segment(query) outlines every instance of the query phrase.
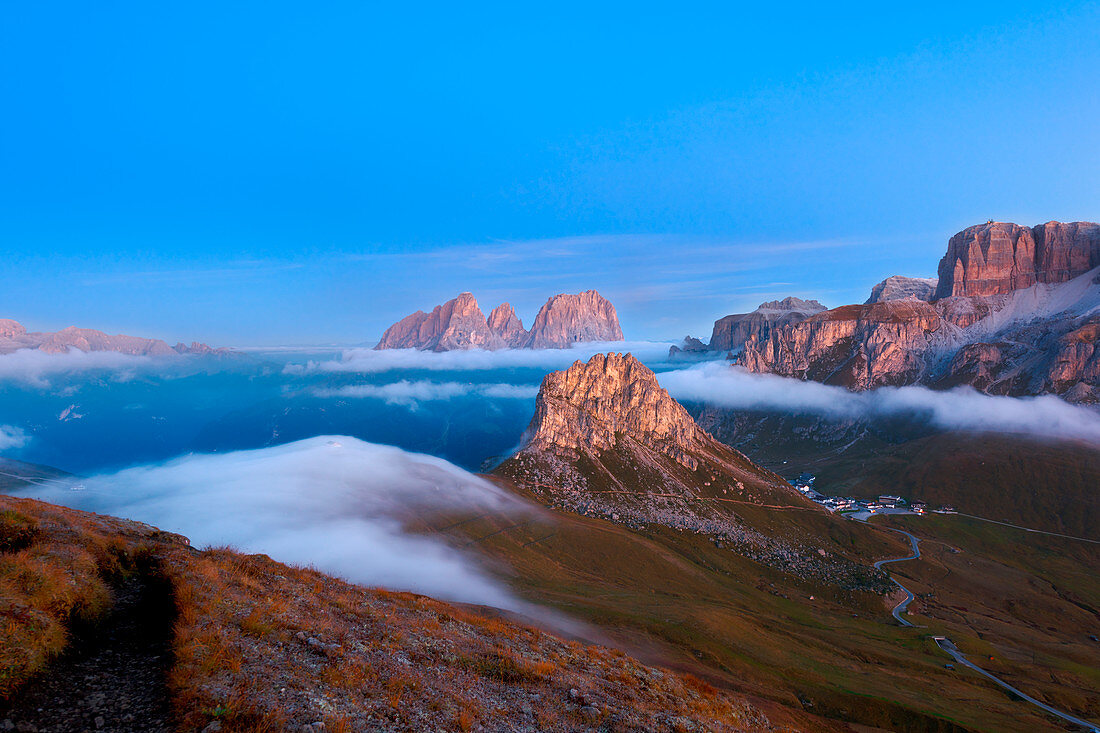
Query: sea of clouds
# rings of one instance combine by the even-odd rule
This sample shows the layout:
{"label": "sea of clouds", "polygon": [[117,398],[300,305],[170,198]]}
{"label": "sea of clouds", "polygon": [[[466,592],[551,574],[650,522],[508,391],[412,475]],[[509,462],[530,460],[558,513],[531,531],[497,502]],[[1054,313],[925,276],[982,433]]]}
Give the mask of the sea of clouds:
{"label": "sea of clouds", "polygon": [[531,517],[541,510],[485,480],[443,460],[345,436],[322,436],[270,448],[187,456],[164,463],[134,467],[114,473],[29,487],[19,493],[66,506],[135,519],[189,537],[196,547],[231,546],[244,552],[262,552],[282,562],[307,565],[360,584],[412,591],[446,599],[524,611],[528,607],[480,568],[475,559],[436,536],[414,532],[453,516],[492,513]]}

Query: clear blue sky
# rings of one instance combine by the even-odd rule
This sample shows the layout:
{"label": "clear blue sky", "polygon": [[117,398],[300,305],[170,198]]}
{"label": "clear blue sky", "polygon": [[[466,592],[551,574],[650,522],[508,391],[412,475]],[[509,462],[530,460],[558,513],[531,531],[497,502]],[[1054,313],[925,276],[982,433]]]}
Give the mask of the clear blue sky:
{"label": "clear blue sky", "polygon": [[1100,4],[1007,2],[892,5],[680,3],[423,4],[266,2],[252,3],[25,3],[6,7],[0,30],[0,313],[40,330],[75,325],[221,344],[371,342],[399,316],[472,289],[487,309],[503,298],[514,303],[526,323],[551,293],[597,287],[616,302],[628,337],[653,338],[705,332],[715,318],[788,293],[818,298],[830,305],[863,300],[872,283],[890,274],[932,275],[950,233],[989,218],[1025,223],[1100,218]]}

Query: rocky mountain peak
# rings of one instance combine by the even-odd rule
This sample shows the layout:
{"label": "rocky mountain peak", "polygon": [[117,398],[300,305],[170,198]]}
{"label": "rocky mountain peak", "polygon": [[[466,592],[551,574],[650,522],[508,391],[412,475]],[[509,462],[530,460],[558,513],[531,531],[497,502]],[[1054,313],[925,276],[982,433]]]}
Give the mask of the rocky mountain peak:
{"label": "rocky mountain peak", "polygon": [[608,353],[593,356],[586,364],[578,360],[568,370],[547,374],[537,397],[535,415],[528,430],[527,448],[559,454],[573,454],[589,450],[600,452],[611,449],[628,440],[664,454],[690,468],[695,468],[695,459],[690,455],[712,439],[695,423],[690,414],[659,385],[655,373],[630,354]]}
{"label": "rocky mountain peak", "polygon": [[894,275],[887,278],[874,286],[865,304],[871,304],[913,297],[923,301],[931,301],[935,295],[938,282],[936,278],[918,278]]}
{"label": "rocky mountain peak", "polygon": [[435,307],[431,313],[417,311],[391,326],[383,335],[375,349],[408,348],[439,351],[474,348],[492,349],[503,347],[503,341],[491,331],[485,317],[472,293],[462,292],[455,298]]}
{"label": "rocky mountain peak", "polygon": [[9,319],[0,319],[0,337],[7,338],[13,338],[25,335],[27,332],[25,327],[17,321]]}
{"label": "rocky mountain peak", "polygon": [[539,311],[532,325],[526,344],[527,348],[567,348],[576,342],[609,341],[623,341],[623,335],[614,306],[594,289],[577,294],[559,294],[551,297]]}
{"label": "rocky mountain peak", "polygon": [[757,309],[757,312],[773,311],[788,312],[797,312],[810,314],[820,312],[826,310],[826,307],[816,300],[805,300],[792,296],[780,300],[763,302]]}
{"label": "rocky mountain peak", "polygon": [[512,305],[508,303],[502,303],[492,310],[488,319],[488,327],[494,334],[503,340],[506,345],[513,348],[522,346],[528,337],[528,332],[524,328],[521,321],[516,315]]}
{"label": "rocky mountain peak", "polygon": [[1068,281],[1100,265],[1100,224],[1089,222],[1050,222],[1030,228],[1011,223],[991,221],[969,227],[950,238],[947,251],[939,265],[939,282],[936,292],[936,299],[957,296],[985,296],[1003,294],[1040,283],[1059,283]]}

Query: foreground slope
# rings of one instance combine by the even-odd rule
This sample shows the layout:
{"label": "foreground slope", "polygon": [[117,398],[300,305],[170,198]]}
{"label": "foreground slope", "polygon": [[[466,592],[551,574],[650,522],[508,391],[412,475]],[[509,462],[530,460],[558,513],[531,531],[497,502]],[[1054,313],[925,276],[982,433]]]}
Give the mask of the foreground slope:
{"label": "foreground slope", "polygon": [[[608,730],[768,730],[767,720],[748,704],[693,679],[647,667],[617,651],[575,643],[490,615],[411,594],[361,588],[311,570],[286,566],[261,555],[244,556],[228,550],[196,551],[182,538],[139,523],[66,509],[31,500],[0,496],[0,611],[5,617],[0,648],[0,698],[18,703],[17,693],[38,674],[51,675],[51,660],[66,648],[73,619],[91,623],[110,614],[119,585],[128,577],[140,576],[170,586],[173,633],[165,677],[177,730],[285,730],[324,722],[324,730],[571,730],[593,726]],[[101,729],[126,729],[126,723],[104,720]],[[78,686],[71,695],[84,699]]]}

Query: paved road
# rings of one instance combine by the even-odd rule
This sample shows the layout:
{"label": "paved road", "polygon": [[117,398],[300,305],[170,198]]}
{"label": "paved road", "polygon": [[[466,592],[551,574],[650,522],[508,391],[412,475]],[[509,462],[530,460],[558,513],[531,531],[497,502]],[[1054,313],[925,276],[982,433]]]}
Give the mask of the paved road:
{"label": "paved road", "polygon": [[1047,535],[1062,538],[1096,544],[1100,544],[1100,540],[1091,539],[1031,528],[996,520],[986,518],[974,515],[957,512],[956,515],[1021,530],[1027,532]]}
{"label": "paved road", "polygon": [[[904,626],[915,627],[913,623],[902,617],[908,606],[914,600],[915,595],[898,581],[894,576],[890,575],[890,580],[907,594],[907,598],[902,601],[893,608],[892,614],[896,620]],[[913,554],[906,557],[881,560],[874,563],[875,569],[881,569],[884,564],[917,559],[921,558],[919,547],[919,540],[911,534],[902,530],[882,527],[906,536],[910,541]]]}
{"label": "paved road", "polygon": [[937,636],[933,639],[939,647],[950,655],[959,663],[979,673],[1013,694],[1035,705],[1049,713],[1094,733],[1100,733],[1100,727],[1093,723],[1075,717],[1052,707],[1030,696],[969,661],[957,648],[951,640],[941,636]]}

